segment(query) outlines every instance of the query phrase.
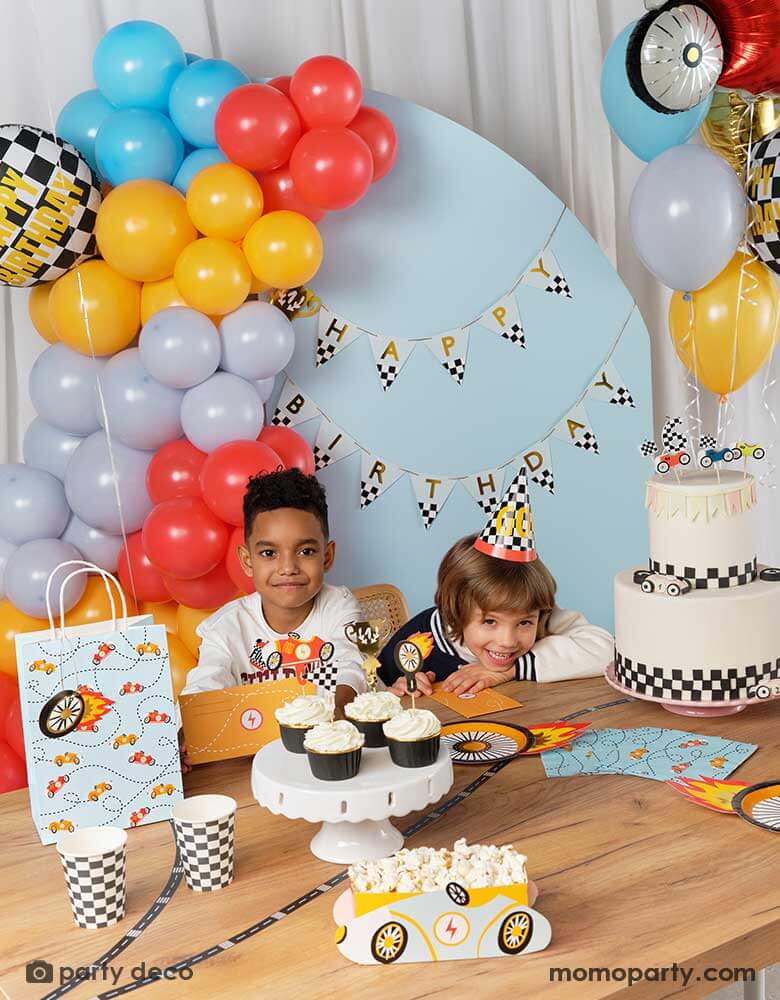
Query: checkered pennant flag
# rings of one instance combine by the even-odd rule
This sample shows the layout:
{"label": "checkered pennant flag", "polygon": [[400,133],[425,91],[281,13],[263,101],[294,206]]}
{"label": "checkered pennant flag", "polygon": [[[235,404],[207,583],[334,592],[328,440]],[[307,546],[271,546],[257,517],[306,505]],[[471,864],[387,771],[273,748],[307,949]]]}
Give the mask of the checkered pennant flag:
{"label": "checkered pennant flag", "polygon": [[530,500],[527,483],[526,469],[522,467],[505,492],[500,503],[491,514],[481,534],[474,543],[474,547],[479,551],[496,558],[510,561],[527,562],[537,559],[533,533]]}
{"label": "checkered pennant flag", "polygon": [[652,457],[658,454],[658,448],[654,440],[646,439],[639,445],[639,449],[641,456],[647,458]]}
{"label": "checkered pennant flag", "polygon": [[442,366],[458,385],[462,384],[465,373],[469,339],[469,328],[465,327],[451,330],[431,338],[426,344]]}
{"label": "checkered pennant flag", "polygon": [[383,390],[387,391],[392,385],[415,347],[415,342],[397,338],[392,338],[373,334],[369,337],[376,367]]}
{"label": "checkered pennant flag", "polygon": [[621,406],[635,407],[635,403],[631,394],[615,365],[611,360],[607,360],[603,366],[597,371],[588,390],[587,397],[595,400]]}
{"label": "checkered pennant flag", "polygon": [[96,253],[94,232],[101,196],[99,183],[88,164],[75,147],[48,132],[27,125],[2,125],[0,129],[0,189],[4,194],[0,219],[0,283],[20,287],[56,280],[70,269]]}
{"label": "checkered pennant flag", "polygon": [[521,282],[536,287],[560,297],[572,298],[571,290],[556,256],[548,246],[531,264],[521,278]]}
{"label": "checkered pennant flag", "polygon": [[553,496],[555,491],[555,482],[553,470],[550,443],[548,439],[544,439],[531,446],[520,456],[513,463],[516,468],[526,467],[532,481]]}
{"label": "checkered pennant flag", "polygon": [[522,348],[526,346],[523,326],[514,292],[511,292],[500,299],[489,309],[482,314],[478,321],[482,325],[491,330],[497,332],[511,343]]}
{"label": "checkered pennant flag", "polygon": [[362,455],[361,464],[360,507],[365,508],[372,503],[396,482],[403,472],[399,467],[383,460],[377,456],[364,451]]}
{"label": "checkered pennant flag", "polygon": [[293,427],[322,415],[319,409],[297,385],[291,379],[287,378],[279,398],[272,422],[276,426]]}
{"label": "checkered pennant flag", "polygon": [[235,812],[214,821],[195,823],[182,822],[174,816],[173,820],[175,837],[179,849],[188,886],[196,892],[206,892],[220,889],[232,883],[234,864],[234,828]]}
{"label": "checkered pennant flag", "polygon": [[495,509],[504,480],[504,470],[501,468],[484,470],[476,474],[471,475],[462,479],[463,486],[476,502],[485,515],[491,515]]}
{"label": "checkered pennant flag", "polygon": [[665,452],[674,452],[682,450],[686,445],[687,441],[687,437],[682,431],[683,423],[681,417],[667,417],[662,428],[662,444]]}
{"label": "checkered pennant flag", "polygon": [[327,418],[323,418],[319,428],[313,448],[316,472],[354,453],[359,447],[353,439]]}
{"label": "checkered pennant flag", "polygon": [[584,404],[580,401],[552,431],[555,436],[587,452],[598,454],[598,441],[596,435],[591,426]]}
{"label": "checkered pennant flag", "polygon": [[325,364],[361,335],[364,331],[331,312],[323,306],[320,310],[318,320],[318,333],[316,351],[316,366],[319,367]]}
{"label": "checkered pennant flag", "polygon": [[305,679],[315,684],[318,688],[328,692],[335,691],[337,684],[338,665],[331,661],[323,663],[320,659],[307,664],[305,674]]}
{"label": "checkered pennant flag", "polygon": [[442,479],[431,476],[418,475],[409,473],[418,507],[426,530],[432,525],[450,495],[455,484],[455,480]]}
{"label": "checkered pennant flag", "polygon": [[709,434],[702,434],[699,440],[699,449],[704,451],[716,448],[717,442],[715,437]]}

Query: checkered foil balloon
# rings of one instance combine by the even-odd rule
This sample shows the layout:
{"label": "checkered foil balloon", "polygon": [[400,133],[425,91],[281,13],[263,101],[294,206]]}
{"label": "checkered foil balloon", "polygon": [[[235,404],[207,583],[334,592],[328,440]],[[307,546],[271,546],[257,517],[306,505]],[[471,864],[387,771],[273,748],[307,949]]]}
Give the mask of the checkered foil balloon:
{"label": "checkered foil balloon", "polygon": [[0,283],[16,287],[23,287],[56,280],[70,269],[96,253],[94,231],[101,196],[99,183],[86,161],[72,145],[42,130],[27,125],[2,125],[0,129]]}
{"label": "checkered foil balloon", "polygon": [[780,152],[780,130],[776,130],[752,146],[749,168],[747,191],[750,200],[752,221],[749,230],[749,241],[761,260],[776,274],[780,274],[780,232],[776,215],[776,208],[780,194],[780,164],[777,159]]}

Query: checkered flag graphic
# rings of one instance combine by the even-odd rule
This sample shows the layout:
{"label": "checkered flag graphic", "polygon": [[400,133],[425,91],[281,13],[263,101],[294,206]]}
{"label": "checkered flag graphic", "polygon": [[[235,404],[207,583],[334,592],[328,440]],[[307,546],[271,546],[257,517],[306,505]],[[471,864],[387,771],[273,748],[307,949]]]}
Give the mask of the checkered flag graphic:
{"label": "checkered flag graphic", "polygon": [[199,892],[215,891],[229,885],[233,879],[234,857],[234,812],[227,816],[211,822],[192,824],[173,819],[176,841],[180,851],[187,883],[192,890]]}
{"label": "checkered flag graphic", "polygon": [[531,475],[532,481],[536,483],[552,495],[554,494],[554,476],[551,468],[544,466],[539,472]]}
{"label": "checkered flag graphic", "polygon": [[327,363],[337,352],[337,344],[334,342],[318,339],[315,355],[316,366],[319,367]]}
{"label": "checkered flag graphic", "polygon": [[562,274],[554,274],[544,290],[548,292],[560,296],[564,296],[568,298],[572,298],[570,288],[566,280]]}
{"label": "checkered flag graphic", "polygon": [[313,453],[315,461],[315,470],[319,471],[327,467],[331,460],[332,456],[324,449],[315,444],[313,448]]}
{"label": "checkered flag graphic", "polygon": [[777,226],[764,223],[766,215],[765,209],[772,205],[780,196],[780,170],[777,165],[780,155],[780,136],[776,131],[755,144],[752,149],[748,175],[748,192],[755,211],[755,218],[751,226],[750,242],[763,262],[776,273],[780,273],[780,233]]}
{"label": "checkered flag graphic", "polygon": [[666,452],[673,452],[682,450],[686,446],[687,440],[686,436],[682,431],[682,419],[678,417],[671,418],[667,417],[662,430],[662,441],[663,447]]}
{"label": "checkered flag graphic", "polygon": [[635,409],[635,403],[627,387],[623,386],[619,386],[615,391],[614,395],[610,398],[609,403],[621,406],[628,406]]}
{"label": "checkered flag graphic", "polygon": [[494,496],[485,496],[476,498],[478,504],[483,513],[489,516],[492,515],[498,502],[498,497]]}
{"label": "checkered flag graphic", "polygon": [[646,439],[639,445],[640,454],[646,458],[654,456],[658,454],[658,448],[654,440]]}
{"label": "checkered flag graphic", "polygon": [[320,659],[307,665],[305,677],[307,681],[314,683],[317,687],[327,691],[335,691],[337,683],[338,666],[331,661],[323,663]]}
{"label": "checkered flag graphic", "polygon": [[380,494],[381,490],[378,486],[371,483],[361,482],[360,495],[360,507],[364,508],[371,504]]}
{"label": "checkered flag graphic", "polygon": [[61,857],[75,921],[79,927],[93,929],[111,926],[117,923],[125,914],[125,848],[123,844],[116,850],[97,857]]}
{"label": "checkered flag graphic", "polygon": [[509,327],[503,328],[501,332],[502,337],[512,343],[524,349],[526,345],[524,331],[522,325],[518,323],[514,323]]}
{"label": "checkered flag graphic", "polygon": [[712,435],[708,434],[702,434],[699,441],[699,446],[700,450],[704,450],[715,449],[717,442],[716,438]]}
{"label": "checkered flag graphic", "polygon": [[400,369],[395,363],[389,363],[386,361],[381,361],[376,363],[377,370],[382,388],[385,392],[391,387],[395,380]]}
{"label": "checkered flag graphic", "polygon": [[458,385],[462,385],[463,380],[465,373],[465,358],[459,357],[453,357],[453,358],[442,361],[442,365],[448,373]]}
{"label": "checkered flag graphic", "polygon": [[594,433],[590,430],[586,429],[583,433],[575,438],[573,444],[577,447],[585,451],[591,451],[597,454],[599,452],[597,439]]}
{"label": "checkered flag graphic", "polygon": [[435,520],[439,512],[440,508],[438,503],[433,501],[417,502],[420,511],[424,526],[427,530]]}

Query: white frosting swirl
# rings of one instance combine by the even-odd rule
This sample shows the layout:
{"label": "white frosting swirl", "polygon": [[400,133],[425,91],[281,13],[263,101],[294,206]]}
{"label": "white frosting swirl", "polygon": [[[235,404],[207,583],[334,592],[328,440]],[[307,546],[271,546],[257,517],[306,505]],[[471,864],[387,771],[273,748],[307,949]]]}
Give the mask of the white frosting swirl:
{"label": "white frosting swirl", "polygon": [[355,750],[363,746],[365,737],[353,724],[345,720],[320,724],[307,731],[304,741],[304,749],[319,753],[340,753]]}
{"label": "white frosting swirl", "polygon": [[425,739],[439,734],[441,725],[437,717],[430,711],[423,709],[408,709],[401,712],[383,725],[383,732],[387,738],[403,741],[411,741]]}
{"label": "white frosting swirl", "polygon": [[345,706],[344,713],[350,718],[365,722],[376,722],[388,720],[402,712],[401,700],[389,690],[379,692],[368,692],[357,695],[355,699]]}
{"label": "white frosting swirl", "polygon": [[329,722],[332,717],[331,709],[324,699],[315,695],[304,695],[298,697],[275,710],[275,717],[279,723],[294,728],[308,728],[324,722]]}

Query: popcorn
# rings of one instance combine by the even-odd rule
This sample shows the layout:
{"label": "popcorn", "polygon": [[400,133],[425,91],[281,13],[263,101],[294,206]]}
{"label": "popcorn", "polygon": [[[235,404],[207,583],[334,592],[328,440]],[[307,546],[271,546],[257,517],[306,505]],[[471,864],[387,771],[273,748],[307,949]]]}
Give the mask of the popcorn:
{"label": "popcorn", "polygon": [[349,876],[354,890],[362,892],[430,892],[443,890],[449,882],[454,881],[466,888],[477,888],[508,885],[527,882],[526,857],[516,851],[512,845],[468,845],[463,838],[454,843],[453,850],[424,847],[399,850],[394,856],[376,861],[364,861],[350,867]]}

